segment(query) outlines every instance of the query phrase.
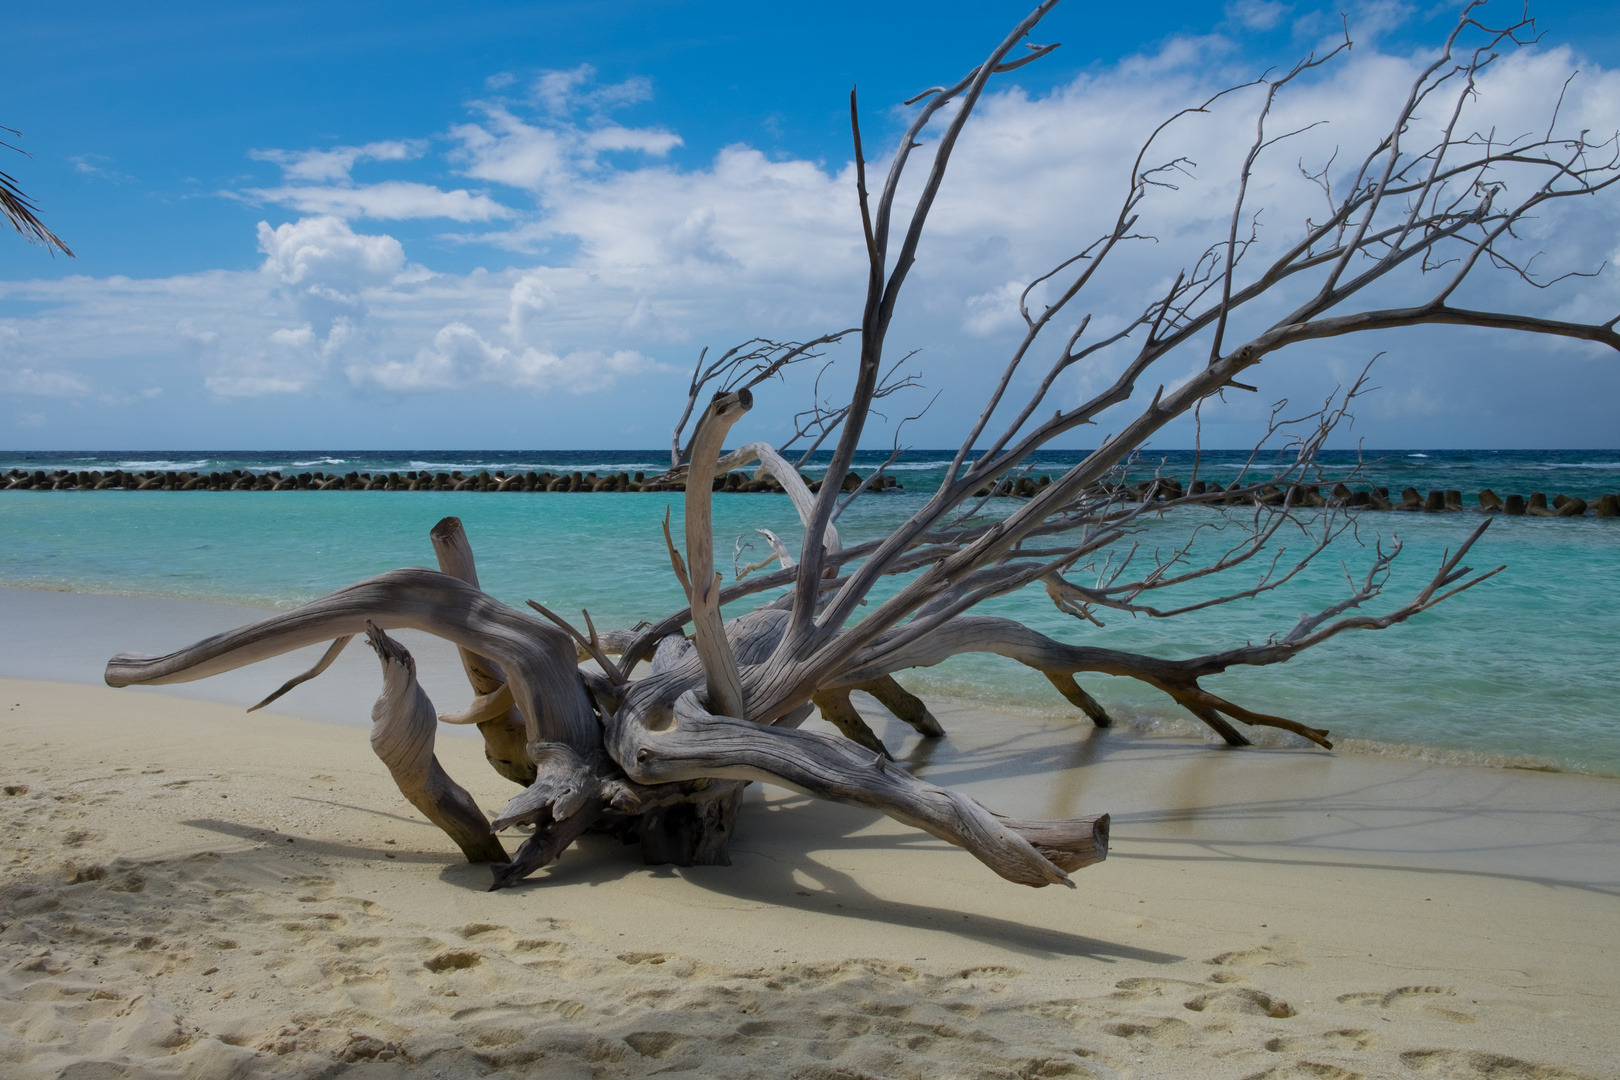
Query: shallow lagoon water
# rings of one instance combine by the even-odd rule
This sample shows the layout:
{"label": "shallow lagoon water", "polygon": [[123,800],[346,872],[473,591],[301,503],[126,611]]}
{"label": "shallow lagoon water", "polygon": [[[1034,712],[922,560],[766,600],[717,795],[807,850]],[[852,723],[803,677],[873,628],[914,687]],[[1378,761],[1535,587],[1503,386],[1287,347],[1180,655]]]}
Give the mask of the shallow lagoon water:
{"label": "shallow lagoon water", "polygon": [[[515,606],[532,597],[565,614],[589,608],[598,625],[622,626],[663,614],[682,603],[665,554],[660,525],[666,506],[679,522],[680,494],[516,495],[423,492],[199,493],[13,492],[0,495],[0,584],[290,606],[399,565],[432,565],[427,529],[445,515],[462,517],[473,541],[485,590]],[[1620,775],[1620,607],[1620,521],[1498,518],[1470,555],[1471,566],[1507,568],[1490,581],[1403,625],[1379,632],[1351,631],[1284,665],[1232,671],[1205,681],[1210,689],[1254,709],[1326,728],[1360,748]],[[1014,616],[1057,638],[1178,657],[1208,653],[1287,631],[1301,615],[1344,596],[1346,569],[1360,577],[1373,557],[1373,545],[1398,535],[1405,548],[1375,613],[1403,603],[1480,520],[1473,514],[1384,514],[1364,515],[1357,531],[1281,591],[1170,621],[1103,614],[1104,630],[1062,615],[1038,588],[982,606],[981,612]],[[1586,496],[1620,487],[1620,451],[1502,454],[1412,451],[1382,455],[1371,482],[1415,487],[1495,488],[1499,493],[1560,490]],[[1039,674],[997,657],[963,657],[902,678],[919,692],[977,699],[1056,718],[1072,712]],[[402,467],[414,459],[454,468],[656,468],[657,454],[371,455],[309,452],[281,457],[331,471]],[[784,496],[716,495],[717,563],[730,579],[736,537],[753,542],[742,562],[764,558],[767,550],[752,529],[765,526],[796,542],[797,520]],[[863,499],[839,523],[847,543],[882,533],[917,507],[941,457],[921,452],[899,474],[908,491]],[[1084,684],[1125,722],[1177,731],[1186,723],[1159,693],[1128,681],[1094,676]],[[1215,525],[1218,515],[1201,510],[1144,525],[1137,537],[1146,551],[1175,541],[1193,518]],[[234,460],[243,468],[251,456],[146,455],[149,469]],[[1229,587],[1252,584],[1258,567],[1228,574]],[[1204,464],[1216,478],[1235,472],[1234,458]],[[1165,472],[1187,480],[1188,462],[1167,461]],[[127,649],[142,651],[139,627],[130,627]],[[95,455],[96,468],[135,458]],[[1057,470],[1073,456],[1056,454],[1042,471]],[[22,466],[21,455],[0,456],[0,467]],[[1297,554],[1306,544],[1299,536],[1281,541]],[[1197,586],[1172,599],[1182,602],[1204,595]]]}

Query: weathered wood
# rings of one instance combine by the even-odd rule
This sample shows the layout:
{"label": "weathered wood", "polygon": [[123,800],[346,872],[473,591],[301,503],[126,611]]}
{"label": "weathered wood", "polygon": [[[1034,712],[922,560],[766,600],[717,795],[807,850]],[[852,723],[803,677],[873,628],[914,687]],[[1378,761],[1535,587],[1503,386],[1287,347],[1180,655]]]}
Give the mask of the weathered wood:
{"label": "weathered wood", "polygon": [[880,738],[870,727],[851,702],[849,689],[833,689],[817,692],[811,699],[818,709],[822,718],[832,724],[847,738],[870,750],[892,759],[892,755]]}
{"label": "weathered wood", "polygon": [[336,639],[314,666],[305,672],[288,680],[269,695],[254,705],[248,708],[248,712],[256,711],[269,705],[294,688],[318,676],[330,667],[352,638],[351,634]]}
{"label": "weathered wood", "polygon": [[[439,715],[440,722],[453,725],[483,724],[498,720],[503,722],[515,708],[510,687],[503,682],[495,691],[475,698],[466,709],[460,712]],[[521,725],[516,729],[521,732]]]}
{"label": "weathered wood", "polygon": [[375,754],[384,762],[402,794],[433,823],[452,838],[470,862],[507,862],[507,854],[471,795],[446,774],[434,752],[437,719],[433,706],[417,682],[414,660],[405,648],[373,625],[367,626],[366,637],[382,663],[384,688],[373,709],[370,742]]}
{"label": "weathered wood", "polygon": [[850,688],[865,691],[874,697],[897,718],[908,724],[925,738],[942,738],[947,733],[922,700],[908,691],[895,680],[891,674],[880,678],[856,685]]}
{"label": "weathered wood", "polygon": [[1091,719],[1096,727],[1106,728],[1111,726],[1112,721],[1106,711],[1092,696],[1079,686],[1071,673],[1044,670],[1043,673],[1057,690]]}
{"label": "weathered wood", "polygon": [[[721,577],[714,571],[711,496],[707,485],[693,485],[688,491],[684,506],[686,555],[690,576],[690,595],[695,648],[703,660],[709,697],[716,710],[740,716],[746,711],[737,666],[721,623],[720,600]],[[698,422],[694,432],[690,460],[691,476],[711,476],[726,435],[734,423],[752,407],[752,395],[746,388],[736,392],[716,395]]]}
{"label": "weathered wood", "polygon": [[408,628],[429,632],[495,661],[506,675],[529,742],[562,742],[586,752],[600,745],[599,725],[574,663],[574,644],[562,631],[506,606],[456,578],[431,570],[403,569],[384,574],[248,626],[220,634],[164,656],[120,654],[110,660],[104,677],[109,686],[154,685],[193,681],[339,636],[363,633],[369,620],[383,629]]}
{"label": "weathered wood", "polygon": [[[535,769],[526,752],[527,732],[500,669],[487,659],[464,647],[457,647],[464,671],[476,697],[467,711],[441,718],[450,723],[476,722],[485,743],[485,758],[499,774],[516,783],[526,785],[534,781]],[[476,589],[479,585],[472,548],[459,517],[445,517],[430,530],[430,539],[441,571],[466,583]],[[480,714],[469,720],[460,719],[479,711],[481,702],[488,715]],[[506,708],[497,707],[504,699]]]}
{"label": "weathered wood", "polygon": [[[662,699],[667,687],[656,677],[634,685],[607,732],[607,748],[632,780],[646,785],[716,777],[767,782],[822,798],[875,809],[967,850],[1005,879],[1032,886],[1060,883],[1073,886],[1065,872],[1020,833],[1016,823],[1005,822],[965,795],[924,783],[882,755],[846,740],[709,713],[692,690],[669,703]],[[1087,851],[1095,851],[1090,827],[1077,824],[1043,833],[1043,842],[1058,836],[1087,837]]]}

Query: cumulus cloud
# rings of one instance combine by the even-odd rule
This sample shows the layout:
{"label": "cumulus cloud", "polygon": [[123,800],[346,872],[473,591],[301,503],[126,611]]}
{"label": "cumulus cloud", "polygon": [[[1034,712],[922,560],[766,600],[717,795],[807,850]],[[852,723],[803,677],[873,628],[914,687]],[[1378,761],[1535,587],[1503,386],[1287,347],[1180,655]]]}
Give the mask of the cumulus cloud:
{"label": "cumulus cloud", "polygon": [[333,216],[303,219],[274,228],[261,221],[258,227],[259,247],[266,257],[260,272],[276,282],[282,295],[288,298],[300,325],[280,328],[269,336],[271,343],[324,360],[339,352],[355,335],[357,325],[367,318],[366,294],[395,280],[406,267],[403,247],[392,236],[356,234],[347,223]]}
{"label": "cumulus cloud", "polygon": [[[603,86],[595,85],[595,70],[587,64],[567,71],[545,71],[534,81],[527,101],[504,99],[478,103],[483,119],[451,128],[450,135],[461,144],[452,156],[466,175],[514,187],[548,192],[600,167],[600,154],[628,151],[659,159],[683,143],[678,135],[663,128],[631,128],[606,119],[606,112],[651,98],[651,84],[643,78]],[[525,106],[538,106],[538,114],[524,119]]]}
{"label": "cumulus cloud", "polygon": [[262,269],[285,285],[336,291],[344,295],[354,295],[367,286],[387,281],[397,275],[405,265],[404,249],[392,236],[356,234],[347,223],[335,217],[314,217],[272,228],[267,222],[260,222],[257,228],[259,247],[266,257]]}
{"label": "cumulus cloud", "polygon": [[542,190],[573,180],[578,173],[596,170],[602,152],[633,151],[652,157],[662,157],[683,142],[678,135],[658,128],[630,128],[615,124],[587,130],[570,123],[528,122],[503,103],[488,103],[482,106],[483,120],[453,127],[450,134],[461,144],[452,156],[466,176],[530,190]]}
{"label": "cumulus cloud", "polygon": [[621,376],[672,370],[630,349],[606,353],[598,350],[576,351],[565,356],[532,347],[515,350],[487,341],[478,331],[462,322],[452,322],[439,330],[430,344],[421,348],[410,362],[390,361],[352,364],[346,371],[356,385],[370,384],[391,392],[407,392],[463,388],[480,383],[539,391],[560,390],[575,394],[610,389]]}

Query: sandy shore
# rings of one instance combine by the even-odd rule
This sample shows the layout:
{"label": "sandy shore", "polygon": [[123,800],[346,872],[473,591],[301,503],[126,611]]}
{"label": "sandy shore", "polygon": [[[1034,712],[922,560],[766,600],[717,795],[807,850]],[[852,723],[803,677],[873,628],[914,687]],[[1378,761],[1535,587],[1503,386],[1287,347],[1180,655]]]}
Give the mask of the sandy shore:
{"label": "sandy shore", "polygon": [[[1454,767],[1313,751],[1243,751],[939,703],[950,738],[932,748],[904,738],[898,721],[880,730],[912,768],[1019,816],[1114,813],[1110,859],[1076,875],[1077,891],[1006,884],[963,853],[876,815],[755,786],[730,868],[645,868],[634,850],[592,837],[521,888],[490,895],[487,868],[471,866],[393,790],[360,728],[242,710],[221,702],[58,682],[0,679],[5,874],[0,903],[0,1074],[22,1078],[295,1077],[1058,1077],[1431,1077],[1524,1080],[1620,1076],[1620,782],[1569,775]],[[377,690],[359,650],[352,665],[284,698],[287,713],[343,711]],[[488,809],[516,790],[488,770],[475,739],[441,738],[440,758]],[[99,653],[98,631],[48,651],[65,667],[37,671],[55,680],[83,677],[71,655]],[[263,668],[221,696],[250,700],[285,676]],[[423,679],[445,708],[461,703],[466,686]],[[83,615],[60,597],[42,607]]]}

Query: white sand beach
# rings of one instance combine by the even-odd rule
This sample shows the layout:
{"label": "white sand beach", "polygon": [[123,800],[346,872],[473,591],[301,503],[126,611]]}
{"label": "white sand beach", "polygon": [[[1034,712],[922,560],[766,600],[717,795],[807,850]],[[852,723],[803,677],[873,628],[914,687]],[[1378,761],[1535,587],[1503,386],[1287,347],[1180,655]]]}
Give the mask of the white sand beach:
{"label": "white sand beach", "polygon": [[[1620,781],[1302,750],[1244,750],[937,704],[950,739],[898,755],[998,809],[1029,816],[1113,812],[1110,858],[1075,875],[1077,889],[1029,890],[1000,880],[965,853],[871,813],[754,786],[730,867],[643,867],[637,850],[592,836],[518,889],[488,894],[488,868],[471,865],[395,791],[360,728],[295,717],[315,700],[367,701],[377,685],[362,649],[352,664],[278,702],[283,714],[244,714],[238,704],[37,679],[0,679],[5,874],[0,904],[0,1073],[13,1078],[282,1077],[1296,1077],[1599,1078],[1620,1076]],[[486,767],[476,738],[440,738],[440,760],[489,810],[516,790]],[[112,604],[162,611],[150,601],[45,594],[32,618]],[[272,687],[285,676],[265,665],[231,694]],[[102,629],[52,655],[95,652]],[[124,632],[122,647],[168,647]],[[83,672],[39,669],[54,680]]]}

